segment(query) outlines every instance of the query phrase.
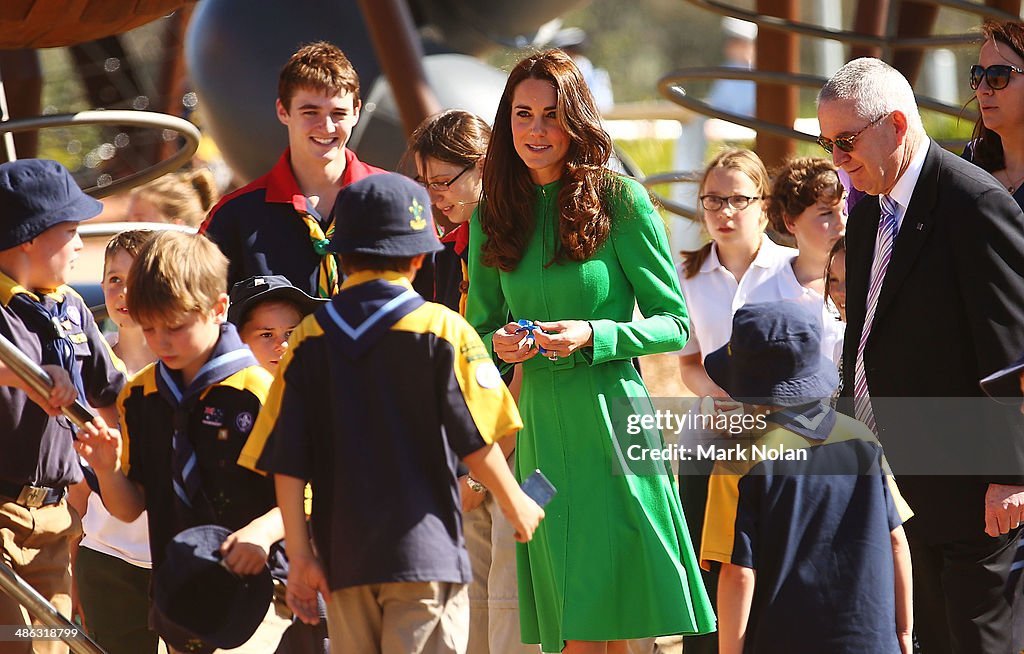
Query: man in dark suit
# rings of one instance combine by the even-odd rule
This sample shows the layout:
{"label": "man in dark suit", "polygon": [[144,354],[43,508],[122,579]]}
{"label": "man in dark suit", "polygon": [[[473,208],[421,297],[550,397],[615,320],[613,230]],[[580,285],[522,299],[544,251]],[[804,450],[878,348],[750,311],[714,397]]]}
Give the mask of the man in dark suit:
{"label": "man in dark suit", "polygon": [[[961,400],[982,395],[977,380],[1013,361],[1024,347],[1024,217],[1014,200],[991,176],[939,147],[925,134],[911,86],[899,72],[879,60],[864,58],[849,62],[828,81],[817,97],[822,145],[858,188],[870,194],[852,210],[847,229],[847,326],[844,350],[844,389],[852,397],[853,415],[877,431],[903,492],[916,515],[906,525],[914,569],[915,628],[923,653],[1018,653],[1024,646],[1024,604],[1019,573],[1011,575],[1024,507],[1024,443],[1018,419],[996,410],[977,413],[978,400]],[[991,457],[979,462],[978,452]]]}

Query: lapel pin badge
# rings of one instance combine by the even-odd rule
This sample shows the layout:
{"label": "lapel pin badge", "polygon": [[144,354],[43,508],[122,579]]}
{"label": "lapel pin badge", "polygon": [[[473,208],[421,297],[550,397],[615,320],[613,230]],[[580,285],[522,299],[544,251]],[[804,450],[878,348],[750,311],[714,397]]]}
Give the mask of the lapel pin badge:
{"label": "lapel pin badge", "polygon": [[918,231],[923,231],[925,227],[924,223],[918,222],[916,225],[917,232]]}

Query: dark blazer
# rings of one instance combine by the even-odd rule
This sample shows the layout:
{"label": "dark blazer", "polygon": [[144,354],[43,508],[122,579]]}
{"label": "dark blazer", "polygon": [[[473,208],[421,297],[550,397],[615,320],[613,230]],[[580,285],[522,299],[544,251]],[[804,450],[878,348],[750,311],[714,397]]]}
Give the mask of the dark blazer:
{"label": "dark blazer", "polygon": [[[929,142],[926,160],[898,233],[864,355],[865,369],[880,438],[899,485],[916,515],[906,527],[933,543],[978,536],[984,529],[984,493],[989,482],[1024,483],[1024,421],[1014,407],[1003,407],[983,397],[977,381],[1015,360],[1024,348],[1024,216],[1013,198],[986,172]],[[844,349],[844,388],[852,394],[857,349],[865,318],[865,308],[879,216],[878,197],[866,197],[852,210],[847,227],[847,327]]]}

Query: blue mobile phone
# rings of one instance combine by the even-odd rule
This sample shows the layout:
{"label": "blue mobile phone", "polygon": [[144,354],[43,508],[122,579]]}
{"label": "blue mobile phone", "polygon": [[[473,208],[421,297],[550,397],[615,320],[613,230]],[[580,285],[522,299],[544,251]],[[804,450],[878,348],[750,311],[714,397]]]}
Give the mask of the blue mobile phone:
{"label": "blue mobile phone", "polygon": [[535,501],[542,508],[548,504],[557,492],[555,488],[551,483],[538,468],[520,485],[525,494]]}

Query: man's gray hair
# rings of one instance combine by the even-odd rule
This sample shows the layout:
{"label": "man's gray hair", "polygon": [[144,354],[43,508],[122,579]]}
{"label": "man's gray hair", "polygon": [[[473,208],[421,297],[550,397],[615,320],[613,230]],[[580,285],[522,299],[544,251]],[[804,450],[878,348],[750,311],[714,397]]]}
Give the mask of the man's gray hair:
{"label": "man's gray hair", "polygon": [[866,57],[852,60],[839,69],[824,85],[817,96],[817,105],[834,101],[852,101],[856,115],[866,120],[874,120],[881,116],[898,110],[906,116],[910,130],[925,133],[912,87],[899,71],[879,59]]}

